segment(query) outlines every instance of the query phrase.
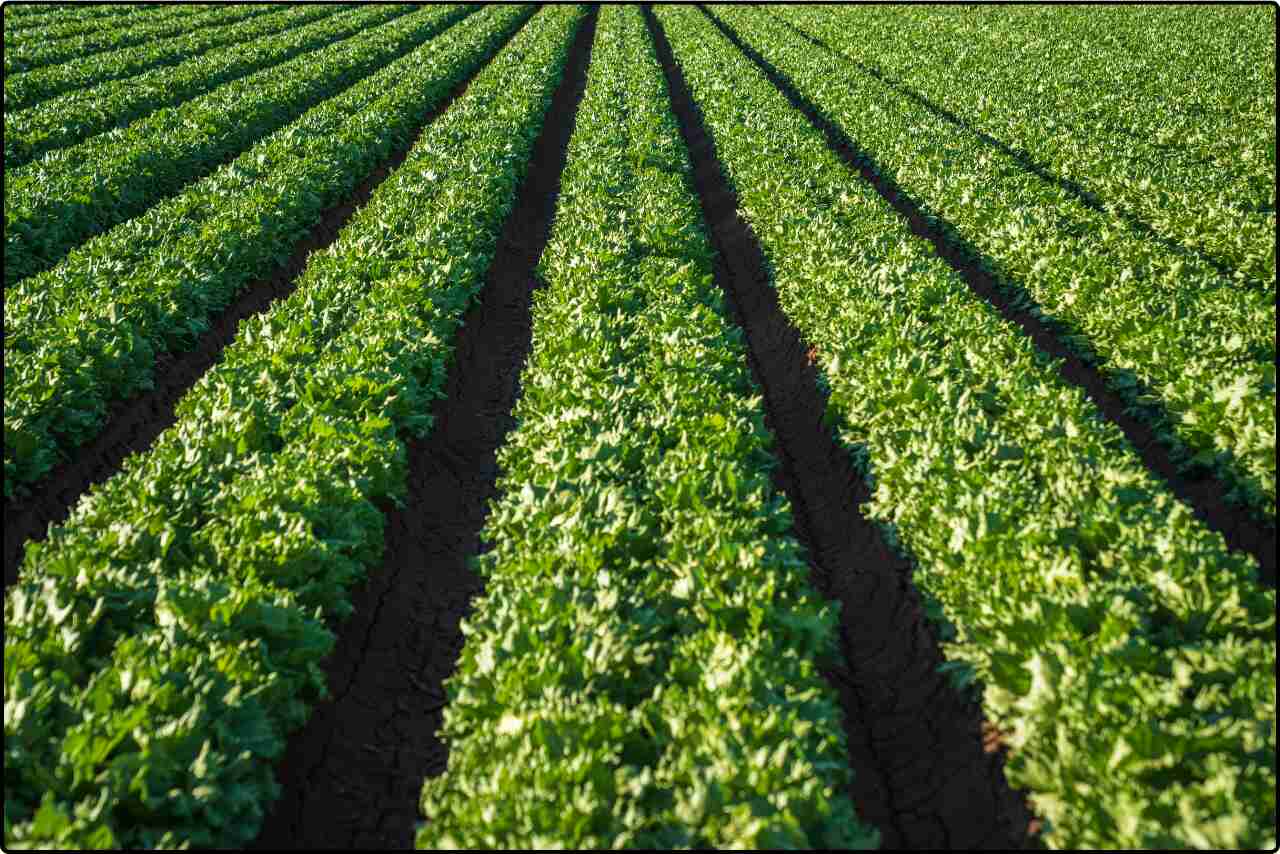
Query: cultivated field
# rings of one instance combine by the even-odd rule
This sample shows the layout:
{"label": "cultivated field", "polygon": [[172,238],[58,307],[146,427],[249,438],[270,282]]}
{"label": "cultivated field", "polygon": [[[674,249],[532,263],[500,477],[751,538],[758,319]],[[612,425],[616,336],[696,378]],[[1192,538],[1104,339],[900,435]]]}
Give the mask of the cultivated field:
{"label": "cultivated field", "polygon": [[164,5],[4,4],[4,847],[513,848],[1276,848],[1276,6],[878,6]]}

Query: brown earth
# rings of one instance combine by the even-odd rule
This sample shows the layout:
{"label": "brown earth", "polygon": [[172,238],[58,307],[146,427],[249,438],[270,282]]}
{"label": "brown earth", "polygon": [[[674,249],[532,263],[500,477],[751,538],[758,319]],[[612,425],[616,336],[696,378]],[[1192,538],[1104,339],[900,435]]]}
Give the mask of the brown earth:
{"label": "brown earth", "polygon": [[576,35],[563,80],[556,91],[514,207],[505,224],[481,299],[464,317],[442,398],[433,407],[434,426],[427,439],[410,442],[408,495],[403,508],[388,508],[384,564],[353,592],[354,615],[341,626],[337,645],[324,667],[333,698],[318,706],[303,729],[292,737],[277,774],[285,790],[272,809],[254,846],[260,849],[329,848],[412,848],[422,782],[446,769],[447,748],[437,736],[447,698],[441,683],[453,672],[463,644],[459,624],[484,585],[469,563],[481,550],[480,532],[496,489],[496,453],[512,425],[511,411],[518,394],[518,376],[531,345],[531,296],[539,284],[533,271],[549,238],[567,146],[585,84],[597,16],[594,10]]}
{"label": "brown earth", "polygon": [[220,360],[223,349],[234,340],[241,320],[266,310],[277,300],[291,295],[310,255],[331,245],[356,210],[365,204],[375,189],[402,163],[422,132],[462,93],[475,74],[471,75],[452,91],[441,104],[429,112],[409,143],[398,149],[370,173],[347,198],[323,211],[318,221],[293,246],[288,259],[268,275],[251,283],[213,320],[192,349],[181,353],[161,353],[156,359],[153,390],[112,405],[100,434],[72,452],[73,456],[26,489],[29,494],[4,501],[4,583],[6,588],[16,580],[26,543],[45,539],[49,525],[62,523],[83,494],[115,473],[129,455],[147,450],[162,431],[175,424],[175,405],[208,369]]}
{"label": "brown earth", "polygon": [[[1029,292],[962,237],[951,223],[908,195],[828,117],[792,85],[781,73],[718,18],[706,16],[750,59],[826,139],[830,149],[874,188],[908,223],[913,233],[929,241],[939,256],[955,269],[977,297],[989,303],[1003,318],[1018,325],[1040,350],[1058,360],[1058,372],[1066,382],[1083,390],[1105,418],[1119,427],[1146,467],[1166,483],[1175,496],[1188,505],[1204,524],[1221,534],[1229,548],[1250,555],[1259,565],[1262,584],[1276,586],[1276,527],[1228,498],[1229,487],[1207,470],[1180,471],[1168,445],[1161,441],[1153,424],[1172,425],[1172,419],[1157,403],[1148,407],[1146,421],[1134,416],[1123,399],[1108,387],[1100,371],[1063,343],[1062,334],[1076,334],[1066,323],[1043,313]],[[813,44],[827,46],[805,35]]]}
{"label": "brown earth", "polygon": [[807,549],[814,586],[841,605],[840,644],[844,662],[825,674],[840,696],[854,777],[851,794],[861,817],[880,830],[884,848],[1022,848],[1032,844],[1033,819],[1021,794],[1008,787],[1003,771],[1003,751],[984,742],[985,722],[976,701],[959,693],[937,669],[944,659],[911,577],[911,565],[891,549],[876,526],[859,511],[870,495],[851,458],[822,423],[826,408],[809,348],[779,306],[757,238],[738,214],[737,197],[721,173],[715,150],[660,25],[648,10],[645,14],[665,72],[678,122],[695,164],[695,184],[718,256],[716,274],[747,337],[751,371],[764,392],[766,422],[775,437],[776,479],[793,506],[795,534]]}

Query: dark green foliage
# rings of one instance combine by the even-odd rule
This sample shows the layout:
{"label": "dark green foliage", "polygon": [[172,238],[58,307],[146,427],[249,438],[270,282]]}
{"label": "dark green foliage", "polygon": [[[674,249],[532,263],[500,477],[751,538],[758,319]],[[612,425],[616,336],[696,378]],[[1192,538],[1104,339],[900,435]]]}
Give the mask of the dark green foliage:
{"label": "dark green foliage", "polygon": [[785,500],[770,485],[771,446],[740,334],[729,322],[711,271],[711,252],[688,181],[691,170],[639,9],[604,7],[561,185],[554,230],[540,266],[547,287],[535,295],[533,352],[522,376],[516,428],[500,452],[502,496],[494,505],[482,537],[494,546],[480,561],[486,593],[464,625],[466,644],[448,690],[443,737],[449,742],[449,770],[424,786],[419,848],[871,848],[877,834],[860,822],[845,791],[850,776],[839,705],[816,665],[835,651],[836,615],[810,587]]}
{"label": "dark green foliage", "polygon": [[[481,285],[506,213],[583,10],[562,7],[537,15],[472,83],[465,95],[428,129],[403,165],[376,191],[328,252],[313,257],[295,294],[242,325],[238,339],[178,406],[178,421],[147,453],[131,457],[117,475],[91,491],[46,542],[29,550],[18,582],[7,591],[5,606],[5,842],[7,847],[238,847],[254,837],[265,808],[277,794],[270,767],[288,734],[326,690],[317,664],[333,643],[327,622],[350,611],[345,589],[380,560],[383,518],[374,505],[403,495],[406,460],[401,436],[426,434],[430,401],[440,393],[455,327]],[[495,16],[520,16],[519,9],[499,9]]]}
{"label": "dark green foliage", "polygon": [[[1149,418],[1182,464],[1216,469],[1237,500],[1274,524],[1276,493],[1276,386],[1275,217],[1256,217],[1247,243],[1270,258],[1259,258],[1258,286],[1224,276],[1206,262],[1127,224],[1123,211],[1101,210],[1026,167],[1025,163],[850,62],[816,47],[761,10],[726,9],[716,11],[837,125],[907,193],[929,211],[946,219],[962,238],[993,262],[1013,296],[1059,329],[1067,345],[1098,366],[1108,383],[1138,415]],[[1113,195],[1113,172],[1135,173],[1134,166],[1113,163],[1092,149],[1126,150],[1112,131],[1074,148],[1073,159],[1085,158],[1107,195]],[[856,56],[860,51],[833,23],[815,24],[812,14],[803,19]],[[1029,121],[1044,134],[1045,114],[1040,104]],[[996,101],[1001,95],[984,83],[981,97]],[[915,44],[911,53],[924,57],[935,55],[928,47]],[[1158,196],[1148,180],[1138,195]],[[1223,227],[1239,238],[1242,223]],[[950,91],[956,88],[948,70],[942,72]],[[1169,232],[1199,230],[1188,223]],[[869,39],[859,30],[858,46]],[[1076,87],[1074,98],[1088,97]]]}
{"label": "dark green foliage", "polygon": [[131,125],[109,131],[5,173],[5,286],[52,266],[77,245],[138,214],[235,156],[264,136],[293,121],[311,107],[343,91],[440,32],[455,19],[455,9],[432,7],[369,29],[356,36],[255,73],[182,104],[157,110]]}
{"label": "dark green foliage", "polygon": [[54,93],[71,88],[50,87],[47,81],[59,79],[58,71],[51,66],[62,66],[66,70],[76,70],[77,66],[96,66],[103,60],[108,67],[117,62],[131,63],[139,69],[149,67],[153,62],[178,61],[207,38],[225,41],[239,23],[279,12],[268,5],[248,4],[232,8],[185,5],[174,5],[166,14],[134,18],[112,26],[96,27],[77,37],[57,38],[52,31],[4,48],[5,110],[20,109],[48,96],[50,88]]}
{"label": "dark green foliage", "polygon": [[811,345],[831,393],[830,410],[837,435],[865,465],[875,493],[867,511],[916,562],[914,580],[944,623],[945,651],[958,682],[982,686],[985,711],[1012,748],[1006,771],[1011,784],[1029,790],[1033,811],[1048,821],[1042,838],[1056,848],[1275,847],[1275,595],[1258,585],[1252,561],[1227,551],[1220,536],[1208,531],[1145,468],[1123,438],[1020,332],[974,295],[872,188],[828,150],[824,138],[698,10],[661,6],[657,11],[708,126],[727,175],[771,265],[781,305]]}
{"label": "dark green foliage", "polygon": [[199,42],[202,53],[173,65],[163,65],[138,72],[125,62],[79,62],[60,67],[61,73],[73,77],[75,88],[32,107],[6,110],[4,118],[5,167],[14,169],[50,150],[67,146],[149,114],[159,108],[175,105],[253,72],[352,35],[369,26],[408,13],[406,8],[342,12],[331,6],[297,6],[286,13],[262,17],[235,26],[230,33],[215,34]]}
{"label": "dark green foliage", "polygon": [[[151,387],[157,353],[186,349],[243,287],[284,261],[293,242],[317,222],[323,210],[345,198],[372,168],[408,142],[425,115],[484,61],[524,18],[517,10],[503,14],[485,14],[446,32],[266,138],[216,173],[75,251],[54,269],[19,283],[6,291],[5,386],[5,493],[44,474],[56,460],[99,432],[109,405]],[[387,7],[374,7],[373,13],[385,17]]]}

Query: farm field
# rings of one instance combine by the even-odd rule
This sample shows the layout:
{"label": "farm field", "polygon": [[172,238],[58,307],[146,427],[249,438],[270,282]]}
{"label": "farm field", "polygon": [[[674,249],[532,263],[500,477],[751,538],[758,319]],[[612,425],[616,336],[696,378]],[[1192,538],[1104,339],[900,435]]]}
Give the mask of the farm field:
{"label": "farm field", "polygon": [[1276,7],[1265,6],[38,4],[4,3],[5,104],[4,479],[5,848],[858,848],[1276,848]]}

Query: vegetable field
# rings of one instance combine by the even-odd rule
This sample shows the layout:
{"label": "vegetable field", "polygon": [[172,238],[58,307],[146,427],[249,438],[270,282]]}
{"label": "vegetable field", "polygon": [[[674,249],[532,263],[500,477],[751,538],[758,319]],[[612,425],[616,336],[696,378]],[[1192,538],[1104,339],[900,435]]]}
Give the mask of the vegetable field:
{"label": "vegetable field", "polygon": [[4,4],[4,846],[23,848],[1276,848],[1276,6],[17,4]]}

